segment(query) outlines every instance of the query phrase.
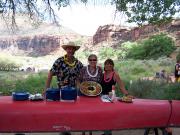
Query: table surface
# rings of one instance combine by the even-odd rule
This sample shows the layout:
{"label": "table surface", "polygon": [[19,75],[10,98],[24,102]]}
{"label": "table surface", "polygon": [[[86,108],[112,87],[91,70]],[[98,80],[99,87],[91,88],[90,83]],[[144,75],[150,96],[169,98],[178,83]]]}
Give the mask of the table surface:
{"label": "table surface", "polygon": [[[166,127],[170,122],[171,126],[180,126],[180,101],[175,101],[171,102],[176,106],[173,110],[168,100],[159,100],[137,99],[133,99],[133,103],[126,103],[118,101],[113,103],[109,102],[107,103],[101,101],[100,97],[80,97],[74,102],[47,101],[13,101],[11,96],[0,96],[0,132],[48,132],[71,131],[85,131],[94,130],[92,131],[101,130],[110,130],[131,129],[151,127]],[[179,110],[177,113],[177,109]],[[173,117],[171,116],[173,113]]]}

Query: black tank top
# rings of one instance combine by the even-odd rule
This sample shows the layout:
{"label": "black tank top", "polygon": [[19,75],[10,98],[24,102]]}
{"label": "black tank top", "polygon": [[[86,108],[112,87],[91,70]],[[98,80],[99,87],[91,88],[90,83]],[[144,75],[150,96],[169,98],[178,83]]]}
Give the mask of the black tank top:
{"label": "black tank top", "polygon": [[116,83],[113,78],[114,77],[114,73],[113,72],[113,76],[111,80],[107,82],[104,81],[104,75],[103,73],[103,78],[101,83],[102,89],[102,94],[106,95],[110,94],[108,93],[112,91],[112,85],[115,85]]}

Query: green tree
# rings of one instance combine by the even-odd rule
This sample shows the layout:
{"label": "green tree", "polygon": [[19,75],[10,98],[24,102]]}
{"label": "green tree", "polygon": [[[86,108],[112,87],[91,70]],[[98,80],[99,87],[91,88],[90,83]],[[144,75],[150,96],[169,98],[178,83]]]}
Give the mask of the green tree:
{"label": "green tree", "polygon": [[[178,0],[104,0],[99,0],[102,4],[106,3],[107,4],[111,3],[111,4],[116,6],[117,11],[122,12],[124,12],[128,17],[128,22],[134,22],[140,25],[146,22],[153,23],[155,23],[170,20],[175,13],[179,13],[180,9],[180,1]],[[28,14],[31,19],[34,20],[38,20],[39,18],[44,19],[44,17],[48,17],[46,13],[48,13],[50,18],[55,22],[57,22],[55,13],[52,5],[57,5],[55,6],[59,8],[68,6],[73,2],[77,2],[79,1],[86,4],[91,1],[92,1],[96,4],[97,0],[44,0],[40,1],[36,0],[0,0],[0,15],[1,13],[3,19],[7,20],[7,18],[12,20],[11,22],[12,26],[16,26],[16,20],[15,22],[16,14],[17,13]],[[9,16],[10,18],[7,17]]]}
{"label": "green tree", "polygon": [[174,13],[179,13],[180,9],[180,1],[178,0],[113,0],[113,2],[116,6],[116,9],[119,11],[123,11],[128,17],[128,22],[135,22],[139,25],[141,25],[146,22],[154,24],[159,23],[166,22],[172,19],[172,16],[176,14]]}

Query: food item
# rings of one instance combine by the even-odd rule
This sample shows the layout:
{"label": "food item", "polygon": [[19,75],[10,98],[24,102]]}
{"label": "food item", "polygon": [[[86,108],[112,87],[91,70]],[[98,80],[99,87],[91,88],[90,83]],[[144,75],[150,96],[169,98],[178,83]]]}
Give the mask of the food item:
{"label": "food item", "polygon": [[82,82],[80,88],[80,90],[84,95],[89,96],[96,96],[100,94],[102,90],[101,85],[98,83],[91,81],[84,81],[86,82]]}
{"label": "food item", "polygon": [[120,101],[125,102],[131,103],[132,101],[132,96],[128,95],[129,96],[122,96],[124,97],[120,98]]}

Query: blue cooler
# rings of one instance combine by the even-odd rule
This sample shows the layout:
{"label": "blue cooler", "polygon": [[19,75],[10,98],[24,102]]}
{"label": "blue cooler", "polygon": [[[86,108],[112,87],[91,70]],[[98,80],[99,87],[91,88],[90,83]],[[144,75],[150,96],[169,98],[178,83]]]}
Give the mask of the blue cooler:
{"label": "blue cooler", "polygon": [[46,99],[52,101],[59,101],[60,99],[60,89],[58,88],[48,88],[46,91]]}
{"label": "blue cooler", "polygon": [[65,86],[65,87],[61,89],[61,100],[76,100],[77,98],[77,89],[73,87],[67,86]]}

